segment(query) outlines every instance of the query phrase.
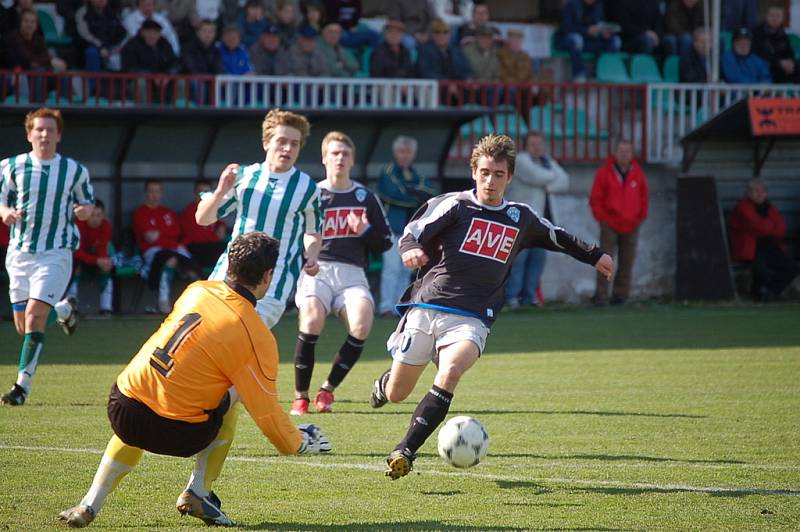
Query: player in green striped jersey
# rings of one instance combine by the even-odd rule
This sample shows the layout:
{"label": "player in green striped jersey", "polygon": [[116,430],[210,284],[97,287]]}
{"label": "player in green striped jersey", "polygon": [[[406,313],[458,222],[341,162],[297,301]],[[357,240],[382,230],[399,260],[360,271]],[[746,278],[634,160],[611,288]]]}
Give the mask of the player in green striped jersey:
{"label": "player in green striped jersey", "polygon": [[[321,223],[320,192],[312,178],[293,167],[309,133],[310,125],[304,116],[275,108],[267,114],[262,124],[262,143],[266,154],[265,161],[242,168],[237,164],[229,164],[221,174],[215,191],[203,195],[196,212],[196,222],[201,225],[209,225],[235,211],[236,217],[233,229],[233,239],[242,234],[257,231],[264,232],[280,241],[280,250],[273,281],[267,293],[257,304],[258,313],[270,329],[278,322],[285,308],[285,302],[297,281],[301,268],[308,275],[316,275],[319,269],[317,261],[321,246]],[[227,253],[223,253],[209,279],[224,279],[227,271]]]}
{"label": "player in green striped jersey", "polygon": [[63,130],[63,118],[58,110],[42,108],[27,114],[25,121],[28,142],[32,144],[32,151],[0,161],[0,219],[12,229],[5,265],[9,275],[9,293],[17,332],[24,337],[16,383],[1,399],[2,403],[14,406],[22,405],[30,393],[32,382],[44,344],[44,333],[50,313],[54,309],[65,332],[70,335],[74,332],[77,322],[75,303],[62,298],[72,273],[72,253],[79,245],[79,234],[73,219],[87,220],[93,210],[94,199],[88,171],[79,163],[56,152]]}

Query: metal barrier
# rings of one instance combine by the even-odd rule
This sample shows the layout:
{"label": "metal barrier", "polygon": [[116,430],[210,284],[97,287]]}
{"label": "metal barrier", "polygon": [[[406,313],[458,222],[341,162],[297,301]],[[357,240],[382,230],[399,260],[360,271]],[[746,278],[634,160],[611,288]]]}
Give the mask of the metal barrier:
{"label": "metal barrier", "polygon": [[485,114],[462,127],[453,144],[450,154],[450,159],[467,160],[475,143],[481,137],[491,132],[507,134],[516,140],[520,149],[527,133],[533,129],[544,136],[549,153],[559,160],[570,162],[597,162],[605,159],[611,151],[611,143],[620,138],[630,139],[639,154],[647,143],[645,120],[646,94],[645,85],[617,85],[590,83],[566,84],[553,83],[513,84],[494,82],[463,82],[441,81],[439,99],[443,106],[454,106],[486,110]]}
{"label": "metal barrier", "polygon": [[800,97],[800,85],[763,85],[698,84],[684,83],[680,84],[651,84],[647,86],[649,105],[647,109],[647,162],[675,164],[682,159],[682,150],[679,142],[682,137],[741,99],[752,96]]}

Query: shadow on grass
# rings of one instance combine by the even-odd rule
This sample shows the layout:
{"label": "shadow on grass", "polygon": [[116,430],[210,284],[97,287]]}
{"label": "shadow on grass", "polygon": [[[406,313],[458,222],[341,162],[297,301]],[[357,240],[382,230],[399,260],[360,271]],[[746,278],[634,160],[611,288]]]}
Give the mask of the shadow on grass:
{"label": "shadow on grass", "polygon": [[[426,531],[479,531],[486,532],[522,531],[531,529],[527,528],[508,526],[492,526],[488,527],[471,525],[466,526],[446,524],[439,521],[429,520],[425,521],[353,523],[342,525],[326,525],[279,522],[267,522],[251,525],[237,523],[237,528],[249,530],[303,531],[344,532],[381,530],[419,532]],[[541,530],[582,531],[617,531],[625,529],[607,528],[599,527],[573,528],[554,528]]]}
{"label": "shadow on grass", "polygon": [[705,494],[714,497],[722,497],[739,498],[749,496],[771,496],[794,497],[800,496],[800,491],[795,490],[746,489],[736,489],[714,488],[702,489],[686,487],[685,489],[679,486],[672,487],[648,486],[646,487],[632,487],[628,488],[612,487],[590,487],[572,488],[568,491],[612,495],[635,496],[649,494],[694,493]]}
{"label": "shadow on grass", "polygon": [[526,493],[537,495],[542,495],[552,493],[552,489],[543,485],[530,481],[516,481],[498,480],[494,482],[499,488],[503,489],[526,490]]}
{"label": "shadow on grass", "polygon": [[718,459],[714,460],[702,459],[679,459],[664,457],[660,457],[633,455],[614,455],[592,454],[575,454],[564,458],[607,461],[633,461],[656,462],[669,462],[693,464],[719,464],[728,465],[745,464],[748,463],[740,460],[730,460]]}
{"label": "shadow on grass", "polygon": [[[652,413],[640,412],[606,411],[568,410],[524,410],[470,409],[468,410],[458,410],[459,415],[516,415],[525,414],[548,415],[572,415],[605,416],[640,417],[661,418],[705,419],[707,416],[701,415],[670,413]],[[403,414],[407,415],[413,413],[413,409],[403,410],[382,410],[369,409],[365,410],[344,411],[337,410],[337,414],[350,415],[392,415]]]}

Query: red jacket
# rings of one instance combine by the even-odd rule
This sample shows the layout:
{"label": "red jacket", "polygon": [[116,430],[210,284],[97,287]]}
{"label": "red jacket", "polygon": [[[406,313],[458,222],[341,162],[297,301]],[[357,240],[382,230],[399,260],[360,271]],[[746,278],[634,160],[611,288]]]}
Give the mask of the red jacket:
{"label": "red jacket", "polygon": [[90,227],[86,221],[76,220],[76,224],[80,233],[80,243],[79,247],[74,253],[75,259],[82,263],[86,264],[95,265],[99,257],[108,257],[108,248],[112,232],[112,227],[109,221],[104,219],[98,227],[94,228]]}
{"label": "red jacket", "polygon": [[199,225],[196,221],[195,216],[198,205],[196,202],[187,206],[180,215],[181,239],[181,243],[185,245],[200,243],[216,242],[220,240],[217,231],[220,224],[225,225],[224,222],[218,221],[216,223],[206,226]]}
{"label": "red jacket", "polygon": [[739,261],[754,261],[757,239],[764,237],[773,237],[781,240],[786,234],[786,223],[775,207],[770,204],[767,213],[767,217],[760,216],[756,210],[756,204],[747,197],[740,200],[732,212],[729,220],[731,253],[734,260]]}
{"label": "red jacket", "polygon": [[[141,205],[135,211],[133,217],[133,227],[137,245],[142,253],[152,247],[159,247],[173,249],[178,247],[180,232],[180,228],[177,216],[173,210],[163,206],[159,206],[152,208],[145,205]],[[145,233],[154,229],[159,232],[158,238],[152,242],[148,242],[145,238]]]}
{"label": "red jacket", "polygon": [[596,172],[589,200],[590,205],[594,216],[597,221],[608,225],[616,232],[625,234],[633,232],[647,216],[649,203],[647,181],[643,171],[636,161],[632,161],[630,169],[624,181],[615,166],[613,157],[609,157],[605,164]]}

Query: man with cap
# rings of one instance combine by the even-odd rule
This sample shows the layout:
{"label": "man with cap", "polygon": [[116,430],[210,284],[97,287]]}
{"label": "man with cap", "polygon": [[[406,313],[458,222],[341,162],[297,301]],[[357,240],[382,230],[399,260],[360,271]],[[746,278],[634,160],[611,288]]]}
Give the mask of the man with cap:
{"label": "man with cap", "polygon": [[500,79],[500,65],[493,44],[493,37],[494,33],[491,27],[486,24],[477,28],[475,41],[470,43],[464,47],[464,52],[469,62],[473,75],[473,79],[484,81],[496,81]]}
{"label": "man with cap", "polygon": [[446,22],[441,19],[435,19],[431,25],[432,39],[419,47],[417,66],[419,77],[427,79],[466,80],[472,76],[469,64],[460,46],[451,44],[450,29]]}
{"label": "man with cap", "polygon": [[374,78],[414,78],[414,66],[411,59],[409,50],[401,44],[405,31],[405,24],[398,20],[389,19],[384,26],[384,39],[380,46],[374,49],[370,64],[370,76]]}
{"label": "man with cap", "polygon": [[723,76],[726,82],[738,84],[765,83],[771,83],[772,79],[768,63],[752,52],[752,33],[746,28],[740,28],[733,37],[733,48],[724,52],[721,59],[721,67]]}
{"label": "man with cap", "polygon": [[262,32],[258,41],[249,48],[249,57],[255,74],[260,75],[266,75],[270,76],[275,75],[275,64],[276,58],[281,47],[280,35],[279,28],[273,24],[268,24]]}
{"label": "man with cap", "polygon": [[502,81],[508,83],[527,83],[533,81],[532,59],[522,48],[524,33],[518,29],[512,28],[508,30],[505,46],[498,50],[497,55],[500,66],[500,76]]}
{"label": "man with cap", "polygon": [[310,26],[304,25],[298,29],[296,42],[288,49],[283,49],[278,52],[275,61],[275,75],[288,75],[308,77],[325,77],[329,75],[329,70],[324,57],[316,47],[316,39],[318,32]]}
{"label": "man with cap", "polygon": [[160,27],[161,35],[168,41],[172,48],[175,55],[180,54],[180,44],[178,36],[174,28],[167,17],[162,13],[155,10],[155,0],[138,0],[137,5],[137,9],[130,11],[123,19],[122,23],[127,32],[130,39],[134,39],[137,36],[140,29],[145,20],[152,20],[158,23]]}
{"label": "man with cap", "polygon": [[162,35],[162,26],[154,20],[147,18],[142,24],[136,36],[128,41],[121,50],[122,70],[126,72],[171,73],[176,73],[179,66],[178,59],[169,43]]}
{"label": "man with cap", "polygon": [[248,57],[246,50],[241,44],[241,33],[238,25],[234,24],[229,24],[224,27],[221,40],[217,45],[221,55],[224,67],[225,74],[234,75],[241,75],[252,74],[253,70]]}

